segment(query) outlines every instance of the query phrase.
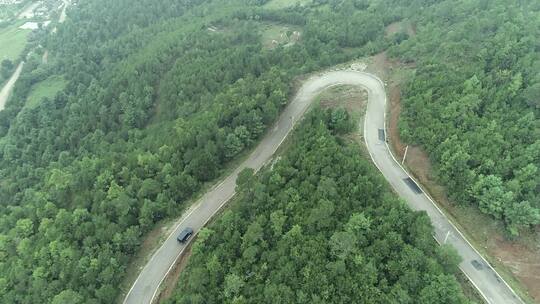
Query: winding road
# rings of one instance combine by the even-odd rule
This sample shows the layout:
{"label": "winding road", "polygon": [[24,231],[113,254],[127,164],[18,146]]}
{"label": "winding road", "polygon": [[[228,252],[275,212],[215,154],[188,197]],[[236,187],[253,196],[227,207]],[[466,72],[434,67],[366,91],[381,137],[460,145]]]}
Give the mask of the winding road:
{"label": "winding road", "polygon": [[367,89],[369,98],[365,120],[364,135],[367,147],[373,161],[400,197],[404,199],[412,209],[426,211],[430,218],[434,227],[434,237],[440,243],[451,244],[463,258],[460,268],[482,295],[488,304],[500,304],[523,303],[515,293],[489,264],[472,246],[414,181],[395,159],[386,143],[385,128],[386,95],[383,83],[374,75],[352,71],[333,71],[309,78],[305,82],[289,105],[283,111],[278,120],[251,154],[239,167],[222,182],[211,189],[180,219],[175,229],[144,267],[124,300],[124,304],[147,304],[152,302],[158,292],[161,283],[186,247],[178,243],[175,238],[185,227],[192,227],[195,232],[199,231],[209,220],[235,193],[235,182],[239,172],[247,167],[258,170],[271,159],[274,153],[292,129],[294,125],[303,115],[318,94],[329,87],[342,84],[362,86]]}

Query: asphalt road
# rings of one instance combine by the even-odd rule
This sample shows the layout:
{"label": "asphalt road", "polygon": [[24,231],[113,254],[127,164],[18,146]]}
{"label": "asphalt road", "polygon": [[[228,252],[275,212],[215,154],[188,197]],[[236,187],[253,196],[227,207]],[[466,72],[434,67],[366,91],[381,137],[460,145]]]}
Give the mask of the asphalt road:
{"label": "asphalt road", "polygon": [[406,172],[393,157],[385,140],[385,119],[386,97],[384,85],[379,79],[370,74],[351,71],[334,71],[312,77],[305,82],[293,100],[285,109],[276,123],[248,158],[228,177],[205,194],[182,218],[173,232],[156,252],[142,270],[124,301],[127,304],[152,303],[161,283],[186,247],[178,243],[175,238],[185,227],[192,227],[195,232],[199,231],[207,222],[234,194],[236,177],[241,170],[248,167],[258,170],[269,160],[295,124],[303,115],[316,95],[330,86],[344,84],[364,86],[367,90],[369,98],[364,129],[364,138],[373,161],[398,194],[415,210],[425,210],[430,217],[434,227],[434,237],[440,243],[452,244],[463,258],[460,268],[473,283],[489,304],[501,304],[522,303],[512,290],[497,273],[465,239],[436,206],[413,181],[409,180]]}

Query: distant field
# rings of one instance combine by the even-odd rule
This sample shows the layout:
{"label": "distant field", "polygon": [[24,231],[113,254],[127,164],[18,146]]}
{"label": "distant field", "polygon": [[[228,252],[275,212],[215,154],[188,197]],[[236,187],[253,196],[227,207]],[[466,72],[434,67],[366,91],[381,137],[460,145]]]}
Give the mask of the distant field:
{"label": "distant field", "polygon": [[273,0],[264,5],[267,8],[274,9],[278,9],[296,5],[297,4],[306,4],[311,3],[311,0]]}
{"label": "distant field", "polygon": [[24,49],[27,41],[27,37],[31,30],[27,30],[19,29],[20,23],[16,23],[5,28],[0,29],[0,61],[6,59],[10,59],[13,61],[15,61]]}
{"label": "distant field", "polygon": [[67,82],[63,77],[59,76],[52,76],[38,83],[33,86],[30,92],[26,103],[24,108],[33,108],[37,106],[44,97],[53,98],[56,94],[58,92],[64,88]]}
{"label": "distant field", "polygon": [[[267,48],[273,48],[279,44],[296,43],[300,37],[290,34],[296,31],[301,31],[300,27],[285,24],[267,23],[262,24],[262,39],[263,45]],[[287,36],[288,31],[291,37]]]}

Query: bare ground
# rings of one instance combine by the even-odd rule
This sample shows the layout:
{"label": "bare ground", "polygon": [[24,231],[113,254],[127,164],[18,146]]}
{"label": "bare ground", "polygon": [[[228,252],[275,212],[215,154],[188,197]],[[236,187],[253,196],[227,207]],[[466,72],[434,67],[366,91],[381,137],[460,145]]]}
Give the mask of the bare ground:
{"label": "bare ground", "polygon": [[21,74],[24,63],[25,62],[20,62],[13,74],[12,75],[1,90],[0,91],[0,111],[3,110],[8,99],[12,89],[20,75]]}
{"label": "bare ground", "polygon": [[416,35],[416,30],[415,26],[405,19],[404,21],[393,22],[386,27],[385,32],[386,36],[391,36],[397,33],[402,32],[406,32],[409,36],[413,36]]}
{"label": "bare ground", "polygon": [[[318,103],[323,109],[328,108],[334,108],[341,107],[347,110],[352,117],[353,120],[358,122],[358,134],[363,134],[364,119],[368,98],[368,92],[363,88],[356,86],[340,85],[342,86],[332,87],[327,89],[318,96]],[[355,135],[351,134],[349,135],[345,135],[345,137],[350,137]]]}
{"label": "bare ground", "polygon": [[162,284],[164,287],[160,292],[158,296],[154,301],[154,303],[161,303],[169,298],[173,295],[178,283],[181,274],[187,265],[187,264],[192,253],[192,248],[191,248],[194,240],[190,242],[186,250],[175,264],[174,268],[172,270],[168,275]]}
{"label": "bare ground", "polygon": [[401,31],[401,22],[393,22],[387,26],[385,30],[385,34],[388,36],[391,36]]}
{"label": "bare ground", "polygon": [[340,86],[336,87],[332,87],[319,95],[321,108],[326,108],[341,107],[345,108],[348,112],[352,113],[356,113],[363,112],[367,103],[367,93],[365,89],[354,86]]}
{"label": "bare ground", "polygon": [[[446,188],[439,183],[432,167],[432,163],[427,154],[420,146],[409,146],[405,163],[410,172],[422,183],[431,195],[467,236],[481,252],[487,253],[487,259],[507,281],[511,285],[527,295],[536,303],[540,303],[540,228],[530,231],[526,231],[518,240],[510,240],[506,238],[504,228],[502,224],[481,213],[475,206],[462,206],[452,203],[448,198]],[[401,91],[400,87],[405,82],[396,71],[401,68],[408,68],[396,62],[389,61],[384,52],[373,57],[372,61],[367,70],[378,75],[387,81],[389,98],[388,128],[387,132],[390,140],[392,150],[398,159],[402,159],[407,145],[401,141],[399,134],[398,123],[401,110]]]}

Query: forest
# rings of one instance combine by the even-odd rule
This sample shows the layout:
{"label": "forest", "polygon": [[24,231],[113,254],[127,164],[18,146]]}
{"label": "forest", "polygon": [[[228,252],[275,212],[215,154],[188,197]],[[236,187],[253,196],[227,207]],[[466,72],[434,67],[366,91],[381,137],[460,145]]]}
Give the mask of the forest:
{"label": "forest", "polygon": [[15,70],[15,66],[12,61],[8,59],[4,59],[0,64],[0,84],[1,84],[8,80],[11,75],[14,71]]}
{"label": "forest", "polygon": [[[5,110],[0,113],[0,256],[0,303],[66,303],[112,303],[118,295],[117,285],[122,281],[128,263],[145,235],[159,220],[179,215],[187,207],[185,203],[207,183],[219,176],[225,165],[242,151],[252,146],[288,100],[291,80],[295,76],[346,60],[356,54],[343,52],[341,46],[358,45],[348,37],[340,37],[340,46],[322,30],[341,17],[337,14],[327,12],[323,24],[308,23],[308,18],[317,19],[319,11],[307,16],[300,12],[263,14],[260,7],[229,1],[164,1],[157,5],[154,0],[128,1],[96,1],[80,2],[69,14],[68,20],[41,42],[50,53],[48,63],[44,65],[37,53],[30,56]],[[269,50],[262,48],[257,18],[276,23],[288,17],[305,26],[304,43]],[[24,108],[27,96],[35,84],[59,74],[68,80],[66,87],[53,98],[44,98],[33,108]],[[225,30],[215,33],[207,30],[210,24]],[[382,46],[384,42],[380,36],[373,36],[374,42]]]}
{"label": "forest", "polygon": [[[439,247],[433,239],[430,220],[424,212],[414,212],[392,192],[383,177],[364,155],[357,143],[345,140],[337,135],[353,128],[335,128],[331,110],[314,109],[294,134],[287,152],[253,178],[253,170],[245,168],[237,181],[238,194],[234,202],[216,221],[200,232],[194,245],[187,269],[182,272],[175,294],[166,303],[400,303],[458,304],[467,302],[454,276],[460,258],[450,246]],[[355,126],[342,120],[341,125]]]}
{"label": "forest", "polygon": [[[537,18],[527,18],[527,13],[537,17],[538,5],[531,1],[522,1],[506,12],[506,1],[454,1],[342,0],[319,0],[305,5],[270,11],[263,6],[266,1],[248,0],[95,0],[78,2],[54,34],[37,37],[32,43],[50,51],[47,65],[38,53],[30,54],[4,111],[0,111],[0,303],[110,303],[116,300],[127,267],[145,235],[161,220],[179,216],[193,197],[222,174],[228,164],[255,144],[290,98],[294,77],[385,50],[404,61],[415,61],[418,70],[407,88],[402,125],[404,139],[424,145],[438,163],[441,176],[455,195],[506,222],[511,230],[538,223],[538,119],[538,72]],[[356,164],[362,188],[379,204],[394,204],[394,216],[364,200],[352,214],[329,196],[310,220],[297,211],[293,226],[283,222],[283,235],[294,229],[290,237],[306,235],[305,243],[336,234],[334,244],[353,239],[346,223],[364,218],[387,235],[374,231],[345,252],[332,252],[317,259],[332,259],[327,276],[333,278],[346,267],[369,268],[362,278],[370,289],[354,291],[382,302],[388,290],[409,296],[413,302],[436,297],[441,285],[448,285],[455,301],[463,302],[452,275],[455,265],[444,265],[443,252],[433,246],[427,216],[410,212],[388,194],[382,197],[370,190],[379,180],[364,161],[352,156],[350,148],[339,148],[321,126],[322,137],[340,151],[342,160]],[[267,49],[261,41],[262,24],[290,24],[301,28],[303,38],[296,44]],[[52,77],[62,77],[68,84],[53,98],[44,98],[35,107],[24,108],[33,86]],[[384,37],[385,26],[408,17],[417,23],[418,36]],[[329,206],[344,217],[327,219],[338,227],[331,231],[310,231],[300,226],[321,216]],[[413,264],[387,264],[392,255],[409,254]],[[474,28],[478,37],[468,37],[471,19],[464,17],[469,11],[481,17]],[[267,250],[261,238],[253,240],[252,258]],[[484,48],[483,52],[456,57],[459,47]],[[241,216],[228,213],[224,218],[246,228]],[[377,217],[397,216],[398,221],[387,227]],[[358,202],[341,192],[335,196],[351,206]],[[405,285],[400,280],[421,270],[422,275]],[[249,295],[251,291],[232,288],[230,296]],[[377,271],[396,267],[392,275],[378,277]],[[283,277],[270,293],[279,292],[288,279]],[[230,285],[238,284],[239,273],[230,273]],[[472,105],[467,111],[453,103],[467,101]],[[266,189],[260,193],[285,194],[276,189]],[[351,253],[361,256],[355,265]],[[373,248],[368,241],[382,240]],[[504,23],[488,16],[500,15]],[[429,277],[434,278],[432,286],[425,284]],[[316,293],[313,298],[324,299],[324,294]],[[276,254],[268,250],[268,262]],[[281,250],[294,250],[285,243]],[[304,167],[305,174],[317,169]],[[283,169],[296,167],[282,163]],[[214,232],[209,239],[221,237]],[[265,185],[264,177],[256,185]]]}
{"label": "forest", "polygon": [[401,135],[406,141],[419,144],[426,148],[431,158],[437,165],[438,175],[447,187],[450,197],[458,204],[475,204],[483,212],[505,222],[509,236],[518,236],[520,230],[540,224],[540,119],[540,39],[540,3],[536,1],[467,1],[458,6],[452,1],[441,1],[427,13],[416,17],[419,23],[418,32],[415,37],[391,49],[391,53],[404,61],[416,62],[416,75],[405,88],[403,105],[404,109],[400,123]]}

